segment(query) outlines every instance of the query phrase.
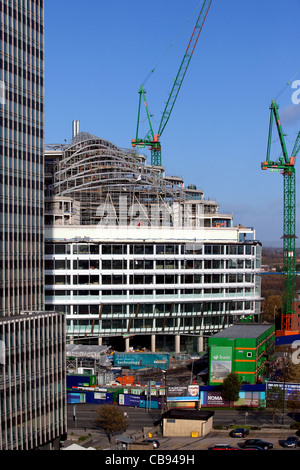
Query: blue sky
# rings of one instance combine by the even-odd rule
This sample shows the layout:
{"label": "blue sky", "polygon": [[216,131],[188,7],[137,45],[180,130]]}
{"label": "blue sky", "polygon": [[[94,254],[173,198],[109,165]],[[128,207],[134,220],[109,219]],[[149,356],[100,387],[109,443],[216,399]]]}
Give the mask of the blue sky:
{"label": "blue sky", "polygon": [[[162,135],[162,162],[168,175],[183,176],[186,185],[193,184],[204,191],[205,198],[219,201],[221,212],[234,214],[234,223],[255,227],[256,237],[266,245],[281,246],[283,211],[283,183],[281,175],[260,170],[266,155],[271,99],[277,100],[289,153],[300,128],[300,107],[291,100],[296,90],[291,87],[295,80],[300,80],[300,35],[299,30],[300,0],[213,0],[212,4],[170,119]],[[198,0],[117,0],[110,2],[99,0],[45,0],[45,143],[58,143],[71,142],[72,120],[80,119],[80,130],[90,132],[123,148],[129,148],[136,131],[139,87],[154,67],[154,72],[145,84],[154,130],[158,129],[160,118],[186,48],[202,3]],[[274,161],[280,152],[276,129],[274,129],[272,151]],[[297,190],[299,186],[299,153],[297,168]],[[297,215],[299,215],[299,194],[297,194]],[[298,238],[300,222],[298,216],[297,227]]]}

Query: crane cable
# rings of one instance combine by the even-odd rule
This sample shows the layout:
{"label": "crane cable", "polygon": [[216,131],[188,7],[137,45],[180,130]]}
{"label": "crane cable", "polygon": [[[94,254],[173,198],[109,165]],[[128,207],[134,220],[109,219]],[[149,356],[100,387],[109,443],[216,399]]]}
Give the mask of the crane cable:
{"label": "crane cable", "polygon": [[290,84],[291,82],[299,72],[300,70],[298,70],[286,84],[279,93],[276,99],[275,100],[276,102],[277,100]]}
{"label": "crane cable", "polygon": [[[300,69],[291,77],[291,78],[284,86],[281,90],[278,95],[275,99],[276,102],[278,99],[283,93],[290,84],[294,79],[297,75],[299,73]],[[278,142],[279,138],[278,138],[274,140],[273,143]],[[279,154],[282,155],[282,154],[283,153]]]}
{"label": "crane cable", "polygon": [[167,54],[180,35],[181,35],[183,31],[186,26],[191,20],[196,11],[199,9],[200,4],[204,3],[203,2],[203,0],[201,0],[198,5],[193,11],[190,17],[186,22],[177,35],[169,46],[168,48],[165,52],[161,57],[155,66],[148,74],[142,83],[143,87],[150,77],[154,72],[158,66]]}

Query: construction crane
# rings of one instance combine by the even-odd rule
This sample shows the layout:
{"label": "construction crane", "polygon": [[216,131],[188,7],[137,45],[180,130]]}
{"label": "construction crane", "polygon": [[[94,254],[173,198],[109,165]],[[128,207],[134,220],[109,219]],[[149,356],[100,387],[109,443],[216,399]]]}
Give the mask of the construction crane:
{"label": "construction crane", "polygon": [[[140,87],[139,96],[138,115],[136,133],[136,138],[131,140],[132,147],[142,148],[147,146],[151,153],[151,165],[156,166],[161,166],[161,147],[160,138],[170,117],[172,111],[180,89],[187,70],[200,34],[212,2],[212,0],[204,0],[198,17],[182,61],[166,104],[165,108],[163,112],[158,131],[154,133],[150,114],[145,96],[146,92],[142,84]],[[144,104],[148,122],[150,129],[143,139],[139,138],[139,129],[142,101]]]}
{"label": "construction crane", "polygon": [[[277,336],[283,336],[299,333],[294,329],[295,309],[295,263],[296,221],[296,186],[295,167],[296,157],[300,148],[300,132],[298,133],[290,158],[288,155],[283,132],[279,116],[278,106],[275,100],[272,100],[271,107],[267,152],[267,160],[262,162],[261,166],[263,170],[269,169],[270,171],[281,172],[283,176],[284,195],[283,200],[283,274],[282,297],[281,329],[276,332]],[[282,154],[276,161],[271,161],[270,157],[272,133],[274,119],[276,124],[280,142]]]}

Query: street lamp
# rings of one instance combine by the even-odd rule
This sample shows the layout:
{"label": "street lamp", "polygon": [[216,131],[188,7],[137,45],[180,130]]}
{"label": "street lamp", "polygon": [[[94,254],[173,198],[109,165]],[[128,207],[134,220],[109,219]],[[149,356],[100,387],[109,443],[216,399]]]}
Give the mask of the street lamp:
{"label": "street lamp", "polygon": [[166,411],[167,411],[167,384],[166,380],[167,370],[162,369],[163,380],[164,386],[163,407],[162,405],[161,409],[162,407],[162,413]]}

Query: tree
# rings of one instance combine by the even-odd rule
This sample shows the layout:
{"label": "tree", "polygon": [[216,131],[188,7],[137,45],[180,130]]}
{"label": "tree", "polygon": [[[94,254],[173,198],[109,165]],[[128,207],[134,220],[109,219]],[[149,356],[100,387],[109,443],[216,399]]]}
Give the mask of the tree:
{"label": "tree", "polygon": [[113,405],[101,405],[96,411],[97,415],[95,419],[95,425],[103,430],[107,435],[110,443],[111,442],[111,438],[114,433],[124,431],[126,430],[129,424],[126,417],[125,417],[123,412],[117,407]]}
{"label": "tree", "polygon": [[298,360],[297,363],[295,363],[293,362],[293,358],[289,358],[286,370],[286,374],[285,381],[287,382],[296,383],[300,383],[300,370]]}
{"label": "tree", "polygon": [[288,394],[287,401],[287,407],[291,412],[292,413],[293,419],[295,419],[296,413],[299,411],[300,407],[300,391],[298,390],[293,390],[292,392]]}
{"label": "tree", "polygon": [[232,403],[238,400],[239,399],[239,395],[241,384],[240,382],[237,374],[232,372],[225,378],[222,384],[221,389],[221,394],[224,400],[230,403]]}
{"label": "tree", "polygon": [[270,295],[262,302],[263,312],[262,314],[264,321],[274,322],[276,317],[280,314],[282,305],[282,300],[280,295]]}
{"label": "tree", "polygon": [[272,417],[273,425],[274,425],[275,416],[279,410],[283,413],[284,409],[285,391],[279,386],[275,386],[271,388],[267,388],[266,395],[266,407],[265,411],[271,413],[273,418]]}

